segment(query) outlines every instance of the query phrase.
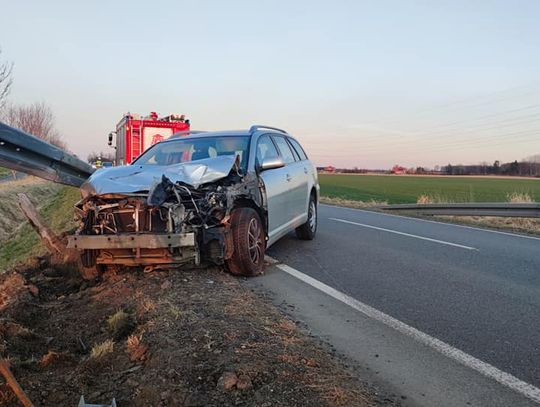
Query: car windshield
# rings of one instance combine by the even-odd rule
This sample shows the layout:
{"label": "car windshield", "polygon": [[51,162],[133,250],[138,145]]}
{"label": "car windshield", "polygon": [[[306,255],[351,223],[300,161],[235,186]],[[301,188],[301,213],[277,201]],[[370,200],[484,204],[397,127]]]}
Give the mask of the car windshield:
{"label": "car windshield", "polygon": [[241,162],[241,168],[245,171],[247,167],[249,139],[249,136],[223,136],[207,137],[189,138],[181,138],[157,144],[142,154],[134,163],[140,165],[169,165],[194,161],[228,155],[239,155]]}

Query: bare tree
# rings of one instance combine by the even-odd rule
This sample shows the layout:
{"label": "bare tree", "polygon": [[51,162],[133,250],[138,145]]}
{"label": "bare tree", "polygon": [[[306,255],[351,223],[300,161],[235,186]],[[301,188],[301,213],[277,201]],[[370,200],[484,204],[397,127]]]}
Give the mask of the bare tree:
{"label": "bare tree", "polygon": [[4,119],[6,123],[44,140],[61,148],[65,149],[66,145],[58,131],[56,130],[54,116],[49,106],[42,102],[28,105],[8,105],[4,114]]}
{"label": "bare tree", "polygon": [[[10,92],[12,83],[13,82],[12,78],[13,64],[12,62],[0,62],[0,110],[5,106],[6,100]],[[2,52],[0,48],[0,57]]]}

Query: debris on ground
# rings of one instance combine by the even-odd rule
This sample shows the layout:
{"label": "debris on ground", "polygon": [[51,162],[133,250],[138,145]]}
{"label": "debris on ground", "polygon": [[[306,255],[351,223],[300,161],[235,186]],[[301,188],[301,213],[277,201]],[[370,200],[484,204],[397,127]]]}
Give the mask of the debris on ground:
{"label": "debris on ground", "polygon": [[5,389],[12,392],[14,397],[10,398],[10,402],[15,401],[15,397],[24,407],[33,407],[32,403],[15,378],[12,373],[10,369],[10,364],[8,360],[0,358],[0,374],[4,379],[9,389]]}
{"label": "debris on ground", "polygon": [[[41,258],[0,276],[0,356],[9,358],[11,371],[35,406],[75,406],[82,395],[91,404],[106,404],[115,398],[117,406],[233,406],[365,406],[378,404],[377,398],[325,349],[302,332],[294,322],[283,316],[269,301],[247,290],[236,278],[216,268],[178,271],[156,271],[149,273],[131,270],[110,272],[100,281],[84,281],[75,267]],[[10,390],[0,378],[0,406],[18,405]]]}

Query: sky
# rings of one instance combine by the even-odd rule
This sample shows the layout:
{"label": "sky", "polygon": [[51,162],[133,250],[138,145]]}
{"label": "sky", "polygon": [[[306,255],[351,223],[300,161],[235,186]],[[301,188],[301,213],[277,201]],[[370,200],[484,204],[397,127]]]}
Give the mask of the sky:
{"label": "sky", "polygon": [[291,1],[53,1],[0,1],[0,44],[3,60],[14,61],[14,83],[10,99],[14,103],[45,102],[54,110],[57,126],[72,150],[83,158],[93,151],[107,151],[107,136],[126,111],[186,114],[195,130],[244,129],[255,123],[284,128],[299,139],[316,165],[368,168],[388,168],[393,165],[433,167],[437,165],[519,160],[540,151],[540,1],[455,0]]}

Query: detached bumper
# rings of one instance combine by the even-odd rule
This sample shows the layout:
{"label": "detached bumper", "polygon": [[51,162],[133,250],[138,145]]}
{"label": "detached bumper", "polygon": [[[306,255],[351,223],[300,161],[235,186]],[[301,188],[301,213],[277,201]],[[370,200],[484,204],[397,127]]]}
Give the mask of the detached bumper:
{"label": "detached bumper", "polygon": [[184,234],[150,234],[128,235],[73,235],[68,237],[68,243],[67,247],[82,250],[88,249],[95,250],[134,249],[171,249],[183,247],[194,247],[196,244],[195,233],[186,233]]}

